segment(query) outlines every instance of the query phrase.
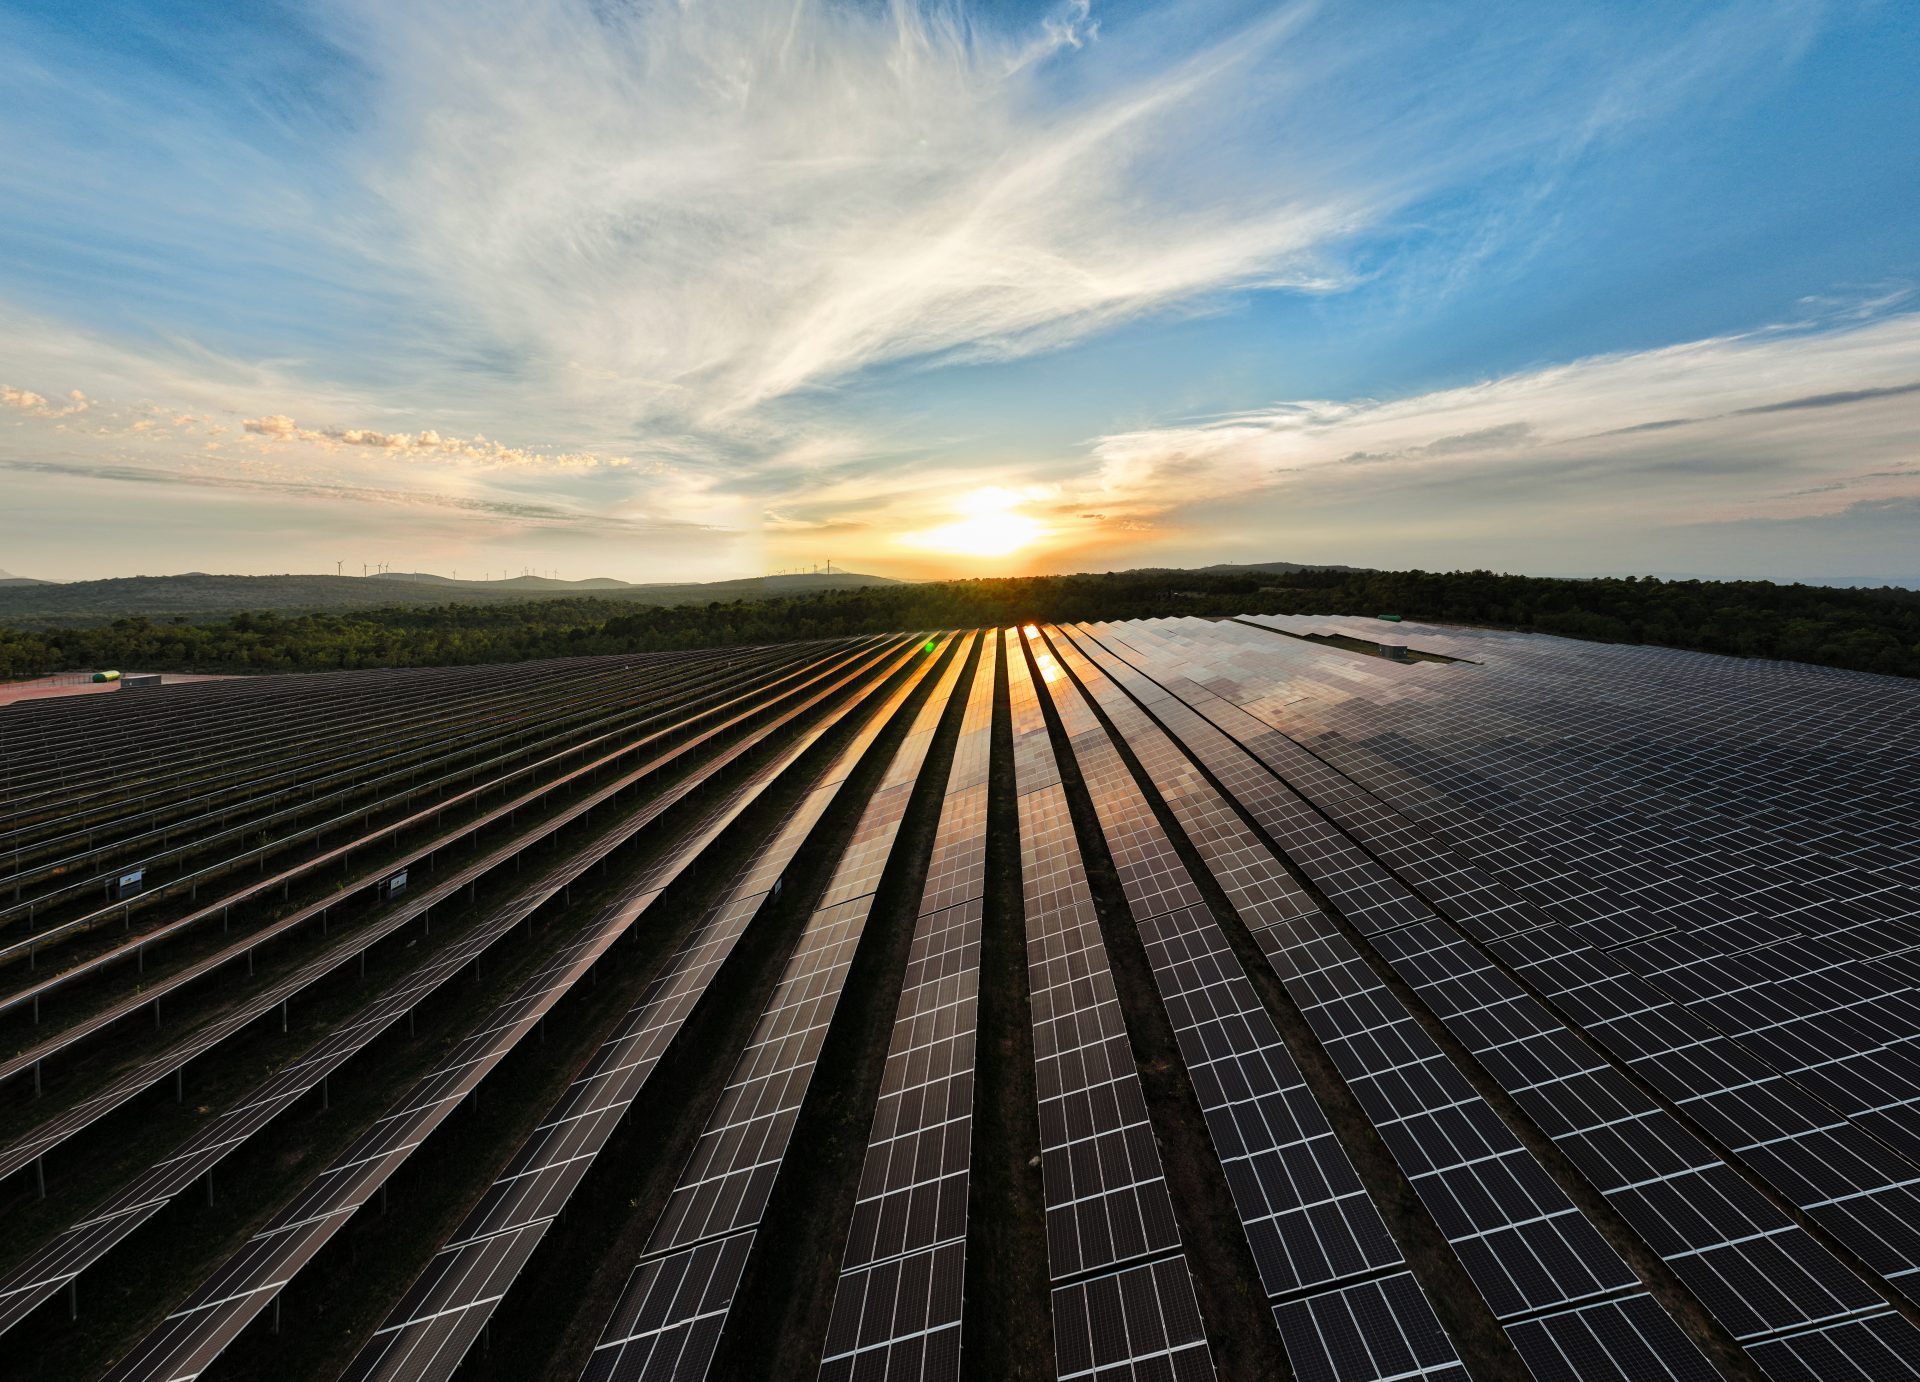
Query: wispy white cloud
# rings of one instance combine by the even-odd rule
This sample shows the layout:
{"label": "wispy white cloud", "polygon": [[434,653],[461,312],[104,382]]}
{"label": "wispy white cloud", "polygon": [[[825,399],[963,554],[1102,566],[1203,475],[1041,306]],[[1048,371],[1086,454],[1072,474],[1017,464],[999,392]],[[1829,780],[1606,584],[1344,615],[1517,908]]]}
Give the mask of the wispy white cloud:
{"label": "wispy white cloud", "polygon": [[1105,508],[1154,518],[1239,497],[1294,511],[1360,500],[1387,508],[1395,495],[1450,493],[1449,522],[1492,532],[1555,502],[1575,505],[1581,521],[1599,532],[1622,520],[1656,524],[1806,516],[1920,492],[1920,313],[1780,327],[1641,352],[1601,356],[1399,400],[1295,401],[1248,413],[1113,434],[1091,444],[1096,467],[1084,480],[1084,492]]}
{"label": "wispy white cloud", "polygon": [[1807,30],[1806,6],[1782,1],[1660,31],[1657,55],[1630,25],[1493,23],[1465,60],[1439,69],[1416,62],[1434,15],[1360,33],[1308,3],[1277,6],[1223,31],[1207,5],[1177,5],[1118,34],[1102,31],[1079,2],[1024,30],[977,20],[959,6],[741,0],[714,6],[643,0],[615,7],[570,0],[426,0],[401,6],[366,1],[338,8],[341,42],[375,66],[363,176],[392,217],[368,251],[395,273],[417,275],[441,325],[476,348],[507,352],[556,417],[618,416],[634,428],[717,433],[720,452],[753,457],[771,405],[832,390],[873,366],[999,359],[1061,347],[1151,313],[1200,310],[1241,289],[1331,292],[1354,279],[1342,248],[1434,192],[1499,167],[1567,156],[1794,43]]}
{"label": "wispy white cloud", "polygon": [[[368,130],[381,152],[366,172],[401,228],[391,253],[568,395],[644,420],[721,428],[755,405],[837,382],[866,366],[914,358],[1002,356],[1060,344],[1145,312],[1239,285],[1322,287],[1333,275],[1318,251],[1369,213],[1377,191],[1320,175],[1249,179],[1240,163],[1167,185],[1164,166],[1186,140],[1228,142],[1229,132],[1265,103],[1253,72],[1285,39],[1303,11],[1292,6],[1250,29],[1151,69],[1099,53],[1085,5],[1068,7],[1030,32],[999,32],[943,7],[771,3],[590,7],[573,0],[358,7],[354,46],[381,67],[383,97]],[[1063,100],[1050,81],[1065,61],[1091,63],[1080,94]]]}
{"label": "wispy white cloud", "polygon": [[[568,470],[629,467],[635,464],[633,457],[585,452],[564,452],[506,445],[477,434],[471,438],[447,437],[430,428],[416,433],[380,431],[360,428],[302,427],[286,414],[273,414],[241,421],[242,431],[277,441],[304,442],[330,452],[343,447],[370,448],[406,457],[467,464],[487,468],[533,468],[545,470]],[[135,422],[134,429],[142,429],[143,423]]]}

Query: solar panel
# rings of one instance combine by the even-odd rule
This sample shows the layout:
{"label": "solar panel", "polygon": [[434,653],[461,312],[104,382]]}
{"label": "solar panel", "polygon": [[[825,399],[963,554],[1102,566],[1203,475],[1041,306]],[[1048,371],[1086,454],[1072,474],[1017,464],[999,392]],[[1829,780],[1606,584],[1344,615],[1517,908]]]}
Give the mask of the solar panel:
{"label": "solar panel", "polygon": [[1446,1382],[1466,1382],[1470,1375],[1432,1314],[1415,1276],[1404,1271],[1275,1305],[1274,1316],[1299,1382],[1386,1382],[1401,1378],[1442,1379]]}
{"label": "solar panel", "polygon": [[[195,1136],[10,1274],[0,1286],[0,1333],[109,1252],[128,1233],[209,1174],[220,1163],[513,931],[536,908],[548,902],[620,840],[638,832],[736,756],[725,750],[624,822],[618,832],[572,855],[527,886],[440,953],[287,1065]],[[335,967],[331,956],[300,970],[163,1058],[73,1110],[25,1145],[44,1155],[52,1130],[70,1136],[138,1090],[163,1077],[165,1067],[208,1050],[214,1042],[326,975]],[[415,909],[464,888],[474,868],[456,870],[416,899]],[[360,933],[356,943],[363,948],[414,916],[412,907]],[[843,664],[832,658],[823,665],[823,676]],[[504,859],[513,845],[494,851]],[[620,790],[619,780],[602,791]]]}
{"label": "solar panel", "polygon": [[1051,1294],[1061,1382],[1093,1377],[1105,1382],[1157,1382],[1161,1379],[1190,1382],[1213,1378],[1214,1372],[1185,1257],[1177,1255],[1056,1288]]}
{"label": "solar panel", "polygon": [[[1190,1327],[1184,1323],[1192,1290],[1177,1225],[1061,780],[1034,684],[1015,629],[1003,636],[1012,722],[1039,1123],[1050,1276],[1060,1286],[1054,1293],[1056,1360],[1063,1378],[1090,1370],[1093,1353],[1077,1353],[1077,1314],[1108,1298],[1108,1286],[1091,1296],[1071,1279],[1156,1253],[1164,1258],[1139,1278],[1174,1305],[1183,1339],[1191,1328],[1194,1340],[1177,1350],[1181,1368],[1212,1370],[1195,1303]],[[1131,1354],[1109,1365],[1133,1374]],[[1173,1366],[1175,1350],[1155,1355]]]}
{"label": "solar panel", "polygon": [[940,1382],[959,1377],[971,1141],[972,1100],[986,842],[986,785],[996,673],[997,640],[984,640],[951,761],[867,1152],[823,1355],[821,1376],[832,1382],[884,1361],[889,1379]]}
{"label": "solar panel", "polygon": [[[629,1312],[637,1297],[651,1293],[656,1276],[677,1272],[716,1237],[747,1241],[766,1210],[886,863],[937,725],[944,714],[964,660],[951,657],[854,828],[819,904],[809,918],[688,1163],[655,1226],[640,1264],[595,1349],[587,1377],[624,1375],[625,1359],[647,1339],[645,1316]],[[747,1253],[743,1249],[724,1293],[717,1284],[708,1293],[717,1304],[686,1326],[697,1340],[720,1331]],[[869,735],[877,734],[914,690],[922,673],[908,679],[870,724]],[[662,1375],[689,1379],[703,1376],[712,1351],[710,1345]],[[949,1229],[956,1214],[964,1222],[964,1191],[949,1203],[936,1191],[931,1203],[935,1218],[946,1203]],[[838,760],[843,767],[821,791],[838,789],[857,761],[850,750]],[[945,1132],[928,1142],[927,1151],[944,1154]],[[931,1270],[923,1261],[910,1270]]]}

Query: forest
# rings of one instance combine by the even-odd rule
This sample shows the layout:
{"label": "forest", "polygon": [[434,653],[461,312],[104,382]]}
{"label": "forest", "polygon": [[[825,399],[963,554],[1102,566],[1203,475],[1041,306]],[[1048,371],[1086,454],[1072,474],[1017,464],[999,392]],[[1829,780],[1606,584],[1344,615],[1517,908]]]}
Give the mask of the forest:
{"label": "forest", "polygon": [[1892,587],[1870,589],[1646,578],[1558,579],[1494,573],[1312,569],[1273,575],[1149,569],[1115,573],[954,581],[813,592],[790,597],[642,608],[623,600],[581,596],[493,605],[453,604],[395,606],[343,613],[241,613],[212,622],[131,617],[79,628],[0,628],[0,679],[100,668],[238,673],[461,664],[795,640],[861,633],[1002,625],[1019,622],[1252,613],[1402,615],[1408,618],[1533,631],[1602,641],[1646,643],[1727,655],[1786,659],[1895,675],[1920,676],[1920,592]]}

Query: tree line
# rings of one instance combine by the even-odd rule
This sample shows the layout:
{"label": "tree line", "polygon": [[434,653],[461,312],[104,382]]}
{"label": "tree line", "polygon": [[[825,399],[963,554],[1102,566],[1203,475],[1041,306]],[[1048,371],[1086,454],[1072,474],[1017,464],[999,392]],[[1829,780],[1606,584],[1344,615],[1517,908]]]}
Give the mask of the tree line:
{"label": "tree line", "polygon": [[1646,643],[1736,656],[1779,658],[1896,675],[1920,676],[1920,592],[1897,588],[1855,589],[1749,582],[1538,578],[1485,572],[1302,571],[1274,577],[1148,569],[1104,574],[971,580],[816,592],[786,597],[659,607],[581,596],[506,604],[401,606],[343,613],[244,612],[211,621],[130,617],[84,627],[0,628],[0,677],[20,678],[60,671],[115,667],[152,671],[263,672],[485,663],[588,654],[656,651],[894,631],[1005,625],[1019,622],[1255,613],[1380,615],[1518,629],[1612,642]]}

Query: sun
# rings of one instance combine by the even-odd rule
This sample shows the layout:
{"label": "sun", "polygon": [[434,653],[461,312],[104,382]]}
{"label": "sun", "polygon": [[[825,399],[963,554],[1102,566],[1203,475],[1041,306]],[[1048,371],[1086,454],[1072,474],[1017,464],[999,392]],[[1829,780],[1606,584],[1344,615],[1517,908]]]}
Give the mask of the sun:
{"label": "sun", "polygon": [[1019,514],[982,515],[909,535],[905,540],[911,545],[952,554],[981,557],[996,557],[1009,555],[1029,545],[1042,535],[1043,529],[1035,519]]}
{"label": "sun", "polygon": [[928,529],[900,536],[902,544],[953,555],[989,558],[1008,556],[1029,546],[1048,535],[1048,529],[1038,520],[1017,510],[1023,496],[1001,487],[988,487],[961,497],[954,506],[966,517]]}

